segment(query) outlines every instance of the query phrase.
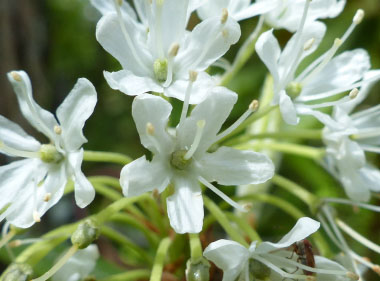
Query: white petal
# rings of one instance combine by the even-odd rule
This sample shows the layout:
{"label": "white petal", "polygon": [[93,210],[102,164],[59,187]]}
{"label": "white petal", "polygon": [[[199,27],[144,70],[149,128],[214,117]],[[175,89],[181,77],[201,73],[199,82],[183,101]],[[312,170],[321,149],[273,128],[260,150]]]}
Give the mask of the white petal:
{"label": "white petal", "polygon": [[256,250],[257,253],[267,253],[274,250],[288,247],[295,243],[295,242],[300,241],[304,239],[318,230],[320,226],[320,223],[312,219],[307,217],[303,217],[298,220],[296,224],[289,233],[286,234],[278,243],[264,242],[259,244]]}
{"label": "white petal", "polygon": [[84,78],[80,78],[64,101],[57,109],[57,116],[62,129],[62,134],[61,134],[64,144],[64,148],[69,151],[78,150],[87,140],[83,134],[83,128],[86,121],[92,114],[97,101],[97,94],[95,89],[91,82]]}
{"label": "white petal", "polygon": [[267,13],[271,11],[279,6],[279,1],[277,0],[267,0],[267,1],[260,3],[261,2],[251,4],[251,5],[245,8],[246,7],[239,7],[239,9],[233,9],[235,10],[232,14],[233,17],[238,21],[250,18],[259,15]]}
{"label": "white petal", "polygon": [[211,261],[218,267],[224,271],[223,281],[234,281],[242,271],[249,258],[249,252],[247,248],[238,243],[234,241],[227,240],[221,239],[208,245],[203,254],[207,259]]}
{"label": "white petal", "polygon": [[216,152],[210,153],[206,153],[202,159],[199,162],[201,166],[200,169],[201,175],[210,182],[216,181],[220,184],[225,185],[232,185],[255,184],[263,183],[272,177],[274,173],[274,166],[271,160],[267,156],[262,153],[258,153],[251,151],[243,151],[227,147],[220,147]]}
{"label": "white petal", "polygon": [[160,93],[164,91],[163,90],[162,86],[158,84],[155,80],[149,77],[136,76],[130,71],[126,70],[122,70],[117,72],[110,72],[104,71],[104,75],[107,82],[112,89],[118,90],[128,95],[132,96],[136,96],[151,91]]}
{"label": "white petal", "polygon": [[26,151],[39,151],[41,144],[36,140],[32,137],[27,134],[20,126],[4,117],[0,115],[0,140],[6,145],[11,147],[15,149]]}
{"label": "white petal", "polygon": [[281,91],[280,94],[280,98],[279,102],[280,110],[282,117],[287,124],[293,125],[297,125],[299,121],[299,119],[297,115],[297,111],[293,102],[289,96],[287,95],[285,91]]}
{"label": "white petal", "polygon": [[373,191],[374,192],[380,192],[380,170],[375,167],[369,164],[365,164],[367,165],[361,169],[360,170],[361,175],[366,182],[369,187],[369,189]]}
{"label": "white petal", "polygon": [[158,157],[153,158],[152,163],[146,160],[145,155],[124,166],[121,172],[120,179],[120,183],[122,187],[124,196],[129,197],[137,196],[142,194],[146,192],[152,191],[156,189],[161,192],[165,189],[170,182],[171,176],[169,172],[169,167],[166,166],[169,165],[169,161],[166,159],[161,159]]}
{"label": "white petal", "polygon": [[[232,12],[229,8],[231,0],[215,0],[211,1],[203,1],[203,2],[202,6],[197,9],[197,13],[200,18],[200,19],[204,20],[208,18],[213,17],[221,16],[222,14],[222,10],[224,9],[228,9],[229,15],[229,16],[233,16]],[[240,3],[241,2],[246,2],[246,0],[232,0]]]}
{"label": "white petal", "polygon": [[[110,13],[116,13],[115,2],[114,0],[90,0],[91,4],[103,15],[106,15]],[[129,17],[134,20],[138,20],[136,14],[133,9],[128,2],[123,0],[122,2],[122,6],[120,7],[123,17]]]}
{"label": "white petal", "polygon": [[80,151],[70,153],[68,157],[71,168],[71,175],[74,182],[74,187],[76,204],[81,208],[85,207],[92,202],[95,196],[95,191],[91,183],[87,179],[81,171],[81,167],[83,159],[83,149],[78,150]]}
{"label": "white petal", "polygon": [[270,72],[273,77],[275,84],[279,82],[278,61],[281,54],[281,50],[279,44],[277,40],[273,34],[273,29],[265,32],[259,37],[255,47],[257,53],[260,58],[264,63]]}
{"label": "white petal", "polygon": [[237,94],[223,87],[216,87],[211,90],[206,99],[195,107],[190,116],[185,121],[182,127],[177,129],[177,139],[181,149],[190,148],[196,134],[197,127],[196,123],[200,120],[205,120],[205,125],[200,143],[197,150],[196,154],[201,155],[214,143],[216,136],[222,125],[229,115],[233,107],[237,100]]}
{"label": "white petal", "polygon": [[[141,142],[146,148],[155,153],[160,153],[167,154],[173,151],[173,142],[166,130],[167,125],[172,108],[171,104],[162,98],[160,97],[147,94],[143,94],[135,98],[132,105],[132,113],[140,138]],[[153,126],[153,135],[147,133],[147,125],[149,122]]]}
{"label": "white petal", "polygon": [[330,127],[331,128],[339,128],[342,126],[329,115],[320,111],[311,109],[303,106],[297,106],[297,113],[300,115],[309,115],[313,116],[326,126]]}
{"label": "white petal", "polygon": [[[8,73],[8,78],[12,85],[16,94],[20,107],[21,111],[24,116],[33,127],[44,134],[52,140],[56,137],[54,133],[54,127],[57,123],[55,118],[53,114],[41,108],[34,100],[32,96],[32,88],[30,80],[27,74],[23,71],[16,71]],[[13,75],[14,73],[20,77],[22,81],[15,80]]]}
{"label": "white petal", "polygon": [[[335,262],[324,257],[315,255],[314,257],[316,266],[316,268],[321,269],[333,270],[338,271],[348,271],[346,268],[336,262]],[[317,274],[317,281],[348,281],[352,280],[351,278],[344,276],[346,275],[320,274],[321,273]]]}
{"label": "white petal", "polygon": [[198,233],[202,230],[204,213],[203,206],[203,200],[199,184],[196,179],[175,177],[174,184],[175,189],[174,194],[167,198],[167,210],[171,226],[178,234],[189,233]]}

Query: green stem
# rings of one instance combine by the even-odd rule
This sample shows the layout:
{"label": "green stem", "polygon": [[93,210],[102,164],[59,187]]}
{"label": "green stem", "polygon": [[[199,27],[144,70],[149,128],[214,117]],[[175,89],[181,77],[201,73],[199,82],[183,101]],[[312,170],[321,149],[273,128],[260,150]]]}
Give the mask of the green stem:
{"label": "green stem", "polygon": [[102,183],[102,184],[110,186],[118,190],[119,190],[123,189],[121,188],[119,178],[112,177],[108,176],[92,176],[88,177],[88,180],[92,181],[90,182],[95,182]]}
{"label": "green stem", "polygon": [[322,148],[316,148],[304,145],[295,144],[291,143],[266,142],[262,142],[257,144],[247,144],[236,146],[236,148],[241,149],[249,149],[258,150],[267,149],[285,153],[302,156],[308,158],[315,160],[321,160],[324,156],[326,151]]}
{"label": "green stem", "polygon": [[261,242],[261,239],[258,233],[248,224],[246,220],[245,220],[241,217],[236,215],[236,214],[228,212],[227,214],[227,212],[225,213],[228,219],[235,222],[240,229],[248,236],[251,242],[253,241],[257,241]]}
{"label": "green stem", "polygon": [[165,217],[162,213],[160,209],[156,200],[149,196],[146,200],[138,202],[140,203],[139,205],[148,215],[152,224],[158,228],[160,232],[164,236],[168,234],[167,231],[166,224],[164,219]]}
{"label": "green stem", "polygon": [[157,250],[156,257],[155,257],[151,275],[150,277],[150,281],[161,281],[165,259],[167,255],[169,247],[171,243],[171,238],[167,237],[162,240],[161,241]]}
{"label": "green stem", "polygon": [[189,233],[189,237],[190,247],[191,257],[192,261],[196,261],[200,259],[203,255],[202,245],[201,244],[198,233]]}
{"label": "green stem", "polygon": [[100,281],[132,281],[149,278],[151,272],[149,270],[141,269],[136,269],[138,270],[133,270],[123,273],[113,275],[105,278],[99,279],[97,280]]}
{"label": "green stem", "polygon": [[5,245],[16,235],[16,231],[12,230],[11,230],[1,239],[0,244],[0,249]]}
{"label": "green stem", "polygon": [[115,201],[120,199],[124,197],[118,192],[100,183],[90,180],[97,193],[98,193],[102,195],[106,198],[112,201]]}
{"label": "green stem", "polygon": [[84,155],[83,159],[84,161],[97,162],[105,162],[114,163],[122,165],[125,165],[133,161],[133,159],[123,154],[111,152],[90,151],[84,151]]}
{"label": "green stem", "polygon": [[219,207],[212,201],[206,196],[204,194],[203,198],[205,206],[216,219],[226,232],[231,238],[232,239],[247,247],[249,246],[247,242],[245,240],[239,233],[230,223],[227,217]]}

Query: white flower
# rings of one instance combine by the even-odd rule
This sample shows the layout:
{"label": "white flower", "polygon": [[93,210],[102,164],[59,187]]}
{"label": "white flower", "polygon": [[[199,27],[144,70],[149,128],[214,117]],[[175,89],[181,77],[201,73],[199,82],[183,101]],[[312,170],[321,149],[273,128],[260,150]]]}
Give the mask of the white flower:
{"label": "white flower", "polygon": [[[283,119],[289,124],[295,125],[299,122],[298,114],[304,114],[313,115],[321,121],[326,122],[330,120],[329,116],[314,109],[316,109],[346,102],[355,96],[348,95],[338,101],[332,102],[325,102],[326,98],[334,96],[360,86],[368,81],[363,79],[365,73],[369,70],[370,66],[369,56],[365,50],[359,49],[345,52],[333,58],[340,45],[345,41],[354,28],[361,20],[363,16],[363,11],[359,10],[355,16],[351,26],[341,39],[336,39],[332,48],[317,59],[296,76],[299,71],[298,67],[305,57],[314,52],[324,35],[326,29],[323,23],[315,22],[306,24],[302,23],[300,29],[293,36],[286,45],[282,52],[280,46],[277,40],[273,35],[273,31],[269,30],[261,35],[256,45],[256,51],[269,70],[273,77],[274,81],[274,104],[279,104]],[[304,16],[307,14],[307,7],[305,7]]]}
{"label": "white flower", "polygon": [[[98,22],[96,36],[103,48],[118,60],[122,66],[123,70],[112,73],[108,72],[104,73],[106,79],[111,88],[119,90],[128,95],[138,95],[150,91],[162,93],[169,97],[173,97],[183,100],[187,84],[188,72],[193,71],[202,72],[228,51],[231,45],[237,42],[240,36],[240,25],[225,12],[216,17],[210,18],[198,24],[191,32],[186,30],[189,13],[200,1],[174,0],[135,1],[137,13],[141,23],[133,17],[121,12],[118,5],[115,5],[117,13],[108,13]],[[203,99],[208,88],[214,85],[213,81],[207,73],[201,73],[193,87],[197,89],[191,97],[190,103],[198,103]]]}
{"label": "white flower", "polygon": [[96,262],[99,257],[99,252],[98,248],[94,243],[86,248],[78,251],[68,260],[66,264],[61,267],[59,271],[56,272],[52,278],[53,281],[80,281],[84,278],[88,276],[95,268]]}
{"label": "white flower", "polygon": [[282,7],[282,0],[273,0],[257,1],[254,3],[250,3],[250,0],[210,0],[206,1],[205,0],[203,5],[197,9],[197,13],[201,19],[205,19],[211,17],[220,15],[222,13],[223,9],[227,9],[231,17],[238,21],[250,18],[259,15],[267,13],[272,10],[276,8]]}
{"label": "white flower", "polygon": [[[122,171],[120,181],[125,196],[135,196],[156,189],[161,193],[171,182],[173,189],[173,194],[167,198],[167,210],[171,225],[177,233],[194,232],[201,232],[203,221],[203,201],[199,182],[210,188],[229,203],[236,207],[242,208],[226,196],[210,183],[215,181],[223,185],[235,185],[264,182],[272,177],[274,172],[274,165],[266,155],[250,151],[242,151],[223,146],[211,153],[207,152],[211,145],[231,130],[231,127],[222,133],[218,134],[224,121],[225,121],[237,99],[237,95],[225,88],[217,87],[212,90],[204,101],[196,106],[189,117],[185,118],[187,109],[185,104],[181,120],[176,129],[175,135],[169,134],[166,129],[168,121],[172,108],[168,102],[161,98],[153,95],[143,94],[134,99],[132,107],[132,112],[142,144],[153,153],[153,161],[148,161],[144,156],[125,166]],[[251,112],[247,112],[237,123],[244,119]],[[185,94],[188,98],[189,91]]]}
{"label": "white flower", "polygon": [[[283,28],[288,30],[291,32],[295,32],[298,28],[301,21],[302,15],[301,11],[302,11],[305,5],[306,0],[281,0],[279,5],[277,5],[277,8],[272,10],[268,13],[265,14],[265,19],[266,23],[274,28],[278,29]],[[339,15],[343,11],[346,1],[347,0],[312,0],[310,6],[309,11],[307,17],[307,22],[312,22],[318,19],[333,18]],[[257,5],[272,2],[268,0],[256,0]]]}
{"label": "white flower", "polygon": [[[204,256],[224,271],[223,281],[235,281],[240,275],[240,280],[249,281],[251,273],[254,279],[280,281],[288,278],[297,280],[306,279],[303,270],[311,270],[318,273],[317,280],[323,281],[334,280],[351,280],[349,279],[336,279],[337,276],[344,276],[348,273],[346,269],[336,263],[321,257],[315,256],[316,268],[308,268],[303,264],[297,261],[296,253],[293,255],[289,248],[295,243],[304,239],[319,229],[320,223],[308,217],[303,217],[298,220],[296,224],[289,233],[284,236],[278,243],[264,242],[258,244],[257,241],[252,242],[249,249],[234,241],[226,240],[222,239],[212,243],[205,249]],[[289,257],[294,256],[292,259]]]}
{"label": "white flower", "polygon": [[95,193],[92,186],[80,170],[83,157],[83,150],[81,146],[87,141],[82,132],[85,122],[92,113],[97,100],[95,88],[87,79],[81,78],[67,97],[57,110],[57,121],[53,114],[43,109],[33,100],[31,84],[28,75],[22,71],[8,72],[8,77],[16,93],[22,114],[34,128],[45,135],[49,140],[49,144],[42,144],[27,134],[16,124],[0,115],[0,151],[10,156],[27,158],[23,160],[14,161],[10,164],[0,167],[0,194],[0,209],[6,208],[0,216],[0,221],[5,218],[12,224],[18,227],[27,228],[34,224],[45,212],[59,201],[63,194],[65,185],[69,179],[73,179],[75,186],[75,197],[77,205],[82,208],[86,206],[93,200]]}
{"label": "white flower", "polygon": [[[368,201],[370,198],[370,191],[376,192],[380,192],[379,181],[380,183],[380,171],[366,161],[365,151],[371,152],[380,153],[380,143],[379,139],[380,133],[380,105],[376,106],[360,111],[353,113],[352,112],[359,103],[366,98],[374,82],[363,85],[356,99],[341,105],[334,107],[333,117],[337,124],[329,122],[325,124],[326,126],[323,131],[323,139],[327,147],[327,156],[326,158],[328,170],[340,180],[344,187],[347,194],[352,200],[359,201]],[[379,79],[380,71],[369,71],[365,76],[365,80]]]}

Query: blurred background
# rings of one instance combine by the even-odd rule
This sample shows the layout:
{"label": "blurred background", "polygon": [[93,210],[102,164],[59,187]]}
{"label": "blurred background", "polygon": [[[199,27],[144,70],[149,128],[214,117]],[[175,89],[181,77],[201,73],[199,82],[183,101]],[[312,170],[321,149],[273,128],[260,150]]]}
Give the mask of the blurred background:
{"label": "blurred background", "polygon": [[[116,71],[121,68],[117,61],[98,44],[95,37],[95,30],[100,14],[85,0],[0,0],[0,114],[19,124],[28,132],[42,141],[44,137],[38,134],[21,115],[15,95],[5,74],[13,70],[25,70],[31,78],[35,100],[44,108],[53,112],[66,96],[80,77],[86,77],[93,83],[98,93],[98,103],[94,113],[85,125],[85,135],[89,141],[83,148],[91,150],[112,151],[124,153],[134,158],[141,157],[145,152],[140,143],[130,111],[133,98],[113,90],[107,85],[103,76],[103,70]],[[371,54],[372,68],[380,68],[380,0],[347,0],[346,8],[338,18],[324,20],[328,27],[327,34],[316,55],[328,49],[336,37],[340,37],[350,24],[357,8],[364,8],[366,15],[363,21],[339,51],[357,48],[364,48]],[[292,156],[284,156],[280,173],[309,188],[313,193],[323,196],[345,196],[339,184],[320,167],[311,160]],[[239,100],[227,122],[232,122],[238,118],[252,99],[258,96],[266,74],[266,69],[255,54],[236,78],[228,86],[239,94]],[[68,196],[49,212],[41,224],[34,226],[27,236],[35,237],[59,225],[84,217],[88,211],[76,208],[72,196]],[[259,233],[266,239],[275,241],[289,230],[294,223],[293,219],[268,206],[257,224]],[[361,233],[380,245],[380,215],[360,210],[355,216],[344,218],[345,210],[350,209],[347,215],[352,214],[352,207],[340,208],[340,215]],[[125,265],[113,255],[114,251],[108,242],[100,240],[99,244],[102,254],[106,261],[102,260],[96,271],[97,276],[103,276],[112,271],[122,271]],[[83,168],[86,175],[110,175],[118,177],[121,167],[105,164],[85,163]],[[241,22],[242,37],[238,44],[233,47],[226,57],[231,61],[239,47],[256,25],[257,18]],[[363,256],[367,256],[376,263],[380,263],[379,256],[352,241],[352,247]],[[365,102],[372,105],[380,103],[380,83],[378,83],[372,94]],[[0,250],[0,273],[10,261],[5,250]],[[108,203],[98,195],[95,204],[91,204],[90,211],[95,211]],[[283,45],[292,35],[282,30],[275,34]],[[280,191],[273,191],[278,195],[287,198],[302,209],[301,202],[294,202],[294,198]],[[367,280],[380,280],[379,276],[369,273]],[[190,26],[194,26],[198,20],[195,16],[191,18]],[[0,163],[5,165],[6,159],[0,157]],[[372,203],[380,205],[380,199],[375,199]],[[373,158],[378,163],[379,159]]]}

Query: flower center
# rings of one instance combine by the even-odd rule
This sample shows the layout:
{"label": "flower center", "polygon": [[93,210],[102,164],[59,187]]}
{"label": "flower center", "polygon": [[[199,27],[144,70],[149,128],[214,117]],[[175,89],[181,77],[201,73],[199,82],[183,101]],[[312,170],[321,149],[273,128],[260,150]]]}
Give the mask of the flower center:
{"label": "flower center", "polygon": [[154,62],[153,66],[155,78],[161,83],[165,82],[167,78],[168,72],[168,61],[165,57],[165,59],[156,59]]}
{"label": "flower center", "polygon": [[192,158],[188,159],[185,159],[185,155],[186,155],[188,151],[186,150],[179,150],[174,152],[173,151],[170,162],[173,167],[179,170],[184,170],[191,164],[192,160]]}
{"label": "flower center", "polygon": [[57,150],[54,145],[50,144],[45,144],[41,146],[39,153],[40,158],[43,162],[48,163],[58,163],[63,159],[63,155],[57,151]]}
{"label": "flower center", "polygon": [[302,84],[298,82],[292,81],[294,82],[291,82],[287,85],[286,90],[287,95],[292,99],[294,99],[298,97],[302,91]]}

